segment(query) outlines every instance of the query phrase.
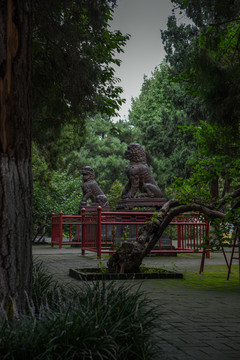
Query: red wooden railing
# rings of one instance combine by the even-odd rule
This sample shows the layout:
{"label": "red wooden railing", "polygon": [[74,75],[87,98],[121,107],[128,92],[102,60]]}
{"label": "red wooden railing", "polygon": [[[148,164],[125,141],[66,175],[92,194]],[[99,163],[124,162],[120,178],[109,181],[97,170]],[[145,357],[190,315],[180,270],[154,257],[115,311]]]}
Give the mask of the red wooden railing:
{"label": "red wooden railing", "polygon": [[[61,211],[59,215],[52,214],[51,246],[58,245],[60,249],[64,245],[80,245],[83,256],[86,250],[96,252],[98,257],[101,258],[101,254],[115,252],[116,247],[122,241],[130,241],[135,239],[137,235],[139,227],[151,219],[154,214],[153,212],[104,212],[101,207],[98,207],[97,212],[88,212],[84,209],[82,209],[81,215],[64,215]],[[202,253],[204,240],[209,234],[209,224],[202,214],[197,213],[195,214],[182,214],[173,219],[168,228],[168,236],[167,247],[164,237],[160,238],[156,248],[152,249],[152,253],[186,253],[198,251]]]}

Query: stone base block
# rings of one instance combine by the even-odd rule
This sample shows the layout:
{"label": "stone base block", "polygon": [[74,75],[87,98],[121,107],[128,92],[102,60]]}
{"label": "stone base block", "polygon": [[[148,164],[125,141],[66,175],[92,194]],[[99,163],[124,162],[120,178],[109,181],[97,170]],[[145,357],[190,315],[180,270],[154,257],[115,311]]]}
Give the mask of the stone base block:
{"label": "stone base block", "polygon": [[132,199],[122,199],[118,201],[117,206],[117,210],[132,210],[133,208],[140,207],[149,207],[156,208],[156,210],[160,209],[164,204],[168,200],[165,198],[134,198]]}

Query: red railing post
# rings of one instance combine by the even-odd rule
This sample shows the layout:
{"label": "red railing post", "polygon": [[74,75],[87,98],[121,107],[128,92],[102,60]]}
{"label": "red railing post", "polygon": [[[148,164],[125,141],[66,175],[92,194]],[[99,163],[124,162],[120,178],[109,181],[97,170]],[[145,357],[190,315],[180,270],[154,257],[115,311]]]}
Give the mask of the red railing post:
{"label": "red railing post", "polygon": [[71,242],[71,223],[69,226],[69,242]]}
{"label": "red railing post", "polygon": [[178,249],[182,248],[181,239],[181,225],[179,224],[177,224],[177,245]]}
{"label": "red railing post", "polygon": [[[209,237],[209,221],[207,220],[205,220],[206,224],[206,236]],[[210,258],[210,250],[209,248],[206,252],[206,258]]]}
{"label": "red railing post", "polygon": [[51,246],[52,248],[54,244],[53,241],[55,241],[55,235],[53,222],[53,218],[55,214],[56,213],[51,213]]}
{"label": "red railing post", "polygon": [[63,218],[63,212],[60,212],[59,215],[59,248],[62,248],[62,241],[63,225],[63,221],[62,216]]}
{"label": "red railing post", "polygon": [[81,230],[82,244],[82,249],[81,251],[82,255],[85,255],[85,222],[84,224],[85,220],[85,215],[86,209],[84,208],[81,209],[82,219],[82,226]]}
{"label": "red railing post", "polygon": [[98,206],[97,211],[97,256],[100,260],[101,258],[101,221],[102,211],[102,207],[100,206]]}

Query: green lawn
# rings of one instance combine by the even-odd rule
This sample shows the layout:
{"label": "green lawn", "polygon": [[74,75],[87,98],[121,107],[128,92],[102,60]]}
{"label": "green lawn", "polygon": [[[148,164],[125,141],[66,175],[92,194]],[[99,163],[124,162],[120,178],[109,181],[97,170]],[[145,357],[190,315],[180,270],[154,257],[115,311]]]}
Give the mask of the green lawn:
{"label": "green lawn", "polygon": [[227,280],[227,276],[228,272],[227,266],[221,265],[214,266],[210,265],[204,267],[204,272],[200,275],[198,271],[194,272],[186,272],[184,275],[184,285],[198,289],[206,290],[232,291],[240,292],[239,271],[238,265],[232,265],[232,269],[229,280]]}

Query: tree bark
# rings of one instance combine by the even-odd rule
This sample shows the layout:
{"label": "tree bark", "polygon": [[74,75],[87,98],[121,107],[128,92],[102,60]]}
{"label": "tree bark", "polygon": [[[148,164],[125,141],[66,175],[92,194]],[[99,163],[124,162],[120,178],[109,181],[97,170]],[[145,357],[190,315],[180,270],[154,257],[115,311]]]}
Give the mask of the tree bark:
{"label": "tree bark", "polygon": [[26,294],[30,297],[31,291],[32,256],[31,251],[32,223],[32,185],[31,162],[31,37],[32,33],[31,14],[31,0],[2,0],[0,6],[0,130],[0,297],[1,311],[11,317],[15,316],[19,312],[24,311],[26,303]]}

